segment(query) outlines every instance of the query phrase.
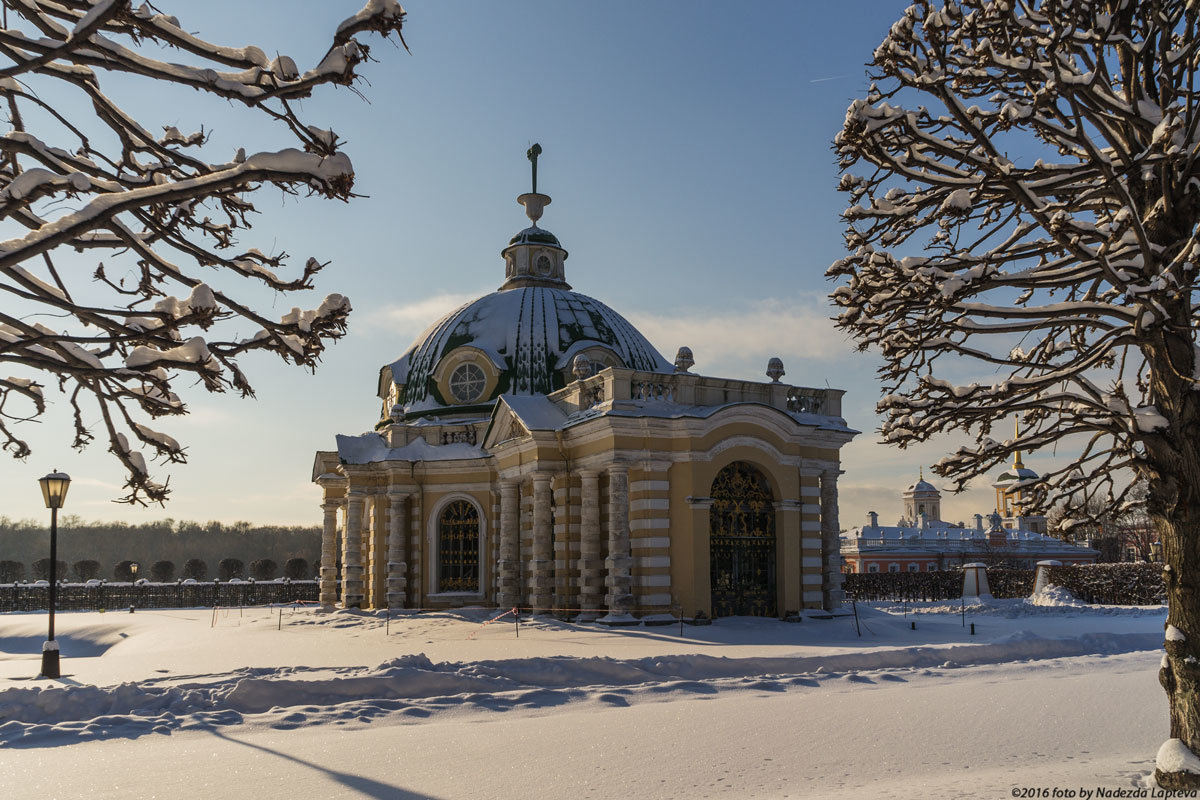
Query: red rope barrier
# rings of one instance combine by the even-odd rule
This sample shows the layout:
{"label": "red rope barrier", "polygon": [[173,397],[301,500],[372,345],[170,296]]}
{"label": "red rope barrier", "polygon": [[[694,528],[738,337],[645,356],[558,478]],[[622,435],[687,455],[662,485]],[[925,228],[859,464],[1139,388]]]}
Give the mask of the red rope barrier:
{"label": "red rope barrier", "polygon": [[517,614],[517,608],[515,607],[483,622],[475,631],[468,635],[467,639],[472,639],[480,632],[482,628],[510,614]]}

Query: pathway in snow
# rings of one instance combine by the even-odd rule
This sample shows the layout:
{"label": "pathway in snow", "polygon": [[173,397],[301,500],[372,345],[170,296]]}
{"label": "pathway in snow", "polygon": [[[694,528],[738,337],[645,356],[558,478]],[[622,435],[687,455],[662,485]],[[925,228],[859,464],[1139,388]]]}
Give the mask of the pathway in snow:
{"label": "pathway in snow", "polygon": [[0,768],[13,795],[123,797],[128,793],[187,798],[251,790],[257,799],[321,796],[391,798],[653,798],[754,797],[1003,798],[1016,786],[1129,787],[1148,770],[1166,725],[1165,703],[1154,681],[1157,656],[1141,653],[965,668],[844,675],[809,686],[744,685],[740,690],[709,693],[676,686],[649,700],[607,691],[559,708],[538,702],[500,714],[464,706],[426,720],[400,715],[364,717],[353,706],[315,726],[282,731],[265,724],[158,735],[82,743],[67,747],[0,749]]}
{"label": "pathway in snow", "polygon": [[391,622],[369,614],[300,612],[280,618],[268,610],[62,614],[64,680],[34,680],[44,615],[0,615],[0,786],[51,796],[123,797],[132,792],[187,797],[244,789],[261,798],[327,794],[378,798],[431,797],[1008,797],[1014,786],[1125,787],[1152,769],[1152,758],[1166,733],[1166,705],[1155,678],[1162,643],[1163,609],[1079,608],[1001,601],[969,610],[974,637],[950,605],[863,609],[861,639],[850,619],[785,624],[768,620],[723,620],[709,627],[607,630],[548,621],[524,625],[518,640],[512,627],[479,624],[488,614],[426,615]]}

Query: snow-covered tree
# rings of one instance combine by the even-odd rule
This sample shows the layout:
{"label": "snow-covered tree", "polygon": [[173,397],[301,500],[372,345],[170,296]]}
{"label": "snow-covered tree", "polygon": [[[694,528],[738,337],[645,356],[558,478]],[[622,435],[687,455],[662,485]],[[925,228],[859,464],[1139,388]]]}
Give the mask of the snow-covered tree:
{"label": "snow-covered tree", "polygon": [[[255,210],[251,195],[266,186],[342,200],[350,199],[355,172],[335,133],[305,122],[300,101],[325,84],[352,86],[369,54],[365,33],[400,39],[404,12],[395,0],[372,0],[333,30],[329,48],[313,66],[302,70],[291,57],[255,46],[228,46],[207,41],[179,20],[144,2],[135,8],[128,0],[3,0],[0,36],[0,107],[8,114],[9,128],[0,138],[0,289],[8,299],[0,307],[0,362],[15,374],[0,373],[0,446],[19,459],[31,453],[14,423],[43,415],[50,384],[72,407],[76,448],[100,435],[127,470],[127,502],[162,501],[169,490],[151,477],[145,454],[173,463],[186,460],[180,442],[147,424],[155,418],[187,413],[175,390],[181,380],[197,381],[210,391],[253,392],[238,359],[250,351],[269,351],[299,366],[314,368],[327,342],[343,335],[350,303],[333,293],[311,310],[292,309],[283,315],[255,308],[249,284],[285,293],[308,289],[323,264],[313,257],[291,272],[282,249],[269,253],[238,243]],[[127,89],[137,80],[174,90],[174,105],[185,105],[200,92],[275,126],[280,145],[266,152],[212,152],[209,130],[184,131],[132,113],[105,92],[113,84]]]}
{"label": "snow-covered tree", "polygon": [[[841,327],[883,357],[882,437],[900,447],[943,434],[968,435],[973,442],[941,461],[934,470],[960,488],[1021,450],[1051,450],[1074,457],[1026,488],[1039,507],[1073,496],[1097,497],[1121,511],[1133,475],[1147,484],[1146,509],[1163,544],[1170,610],[1165,659],[1159,677],[1170,699],[1171,738],[1159,753],[1158,780],[1171,789],[1200,787],[1200,594],[1200,404],[1195,297],[1200,286],[1200,92],[1198,81],[1200,6],[1183,0],[917,0],[894,25],[869,64],[873,84],[867,97],[852,104],[835,145],[851,205],[845,212],[848,256],[829,267]],[[1022,422],[1019,435],[992,437],[994,425],[1007,431],[1014,416]]]}

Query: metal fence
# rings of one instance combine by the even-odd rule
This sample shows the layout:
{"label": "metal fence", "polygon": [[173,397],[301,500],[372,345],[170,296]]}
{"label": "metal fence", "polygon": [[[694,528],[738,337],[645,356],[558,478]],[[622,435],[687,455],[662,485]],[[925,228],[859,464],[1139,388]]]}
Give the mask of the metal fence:
{"label": "metal fence", "polygon": [[[57,586],[56,609],[61,610],[87,610],[137,608],[175,608],[247,606],[299,602],[316,602],[318,598],[318,583],[311,580],[247,582],[148,583],[135,585],[127,583],[103,583],[96,585],[65,583]],[[0,585],[0,612],[45,610],[49,605],[49,586],[29,584]]]}

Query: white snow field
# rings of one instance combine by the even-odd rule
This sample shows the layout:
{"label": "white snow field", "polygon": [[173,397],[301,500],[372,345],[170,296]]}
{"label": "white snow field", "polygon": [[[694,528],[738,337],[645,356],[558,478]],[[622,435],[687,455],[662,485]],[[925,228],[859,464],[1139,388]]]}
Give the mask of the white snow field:
{"label": "white snow field", "polygon": [[711,626],[604,628],[545,620],[521,623],[518,639],[510,616],[483,626],[494,610],[398,616],[388,622],[382,614],[301,609],[141,610],[136,613],[59,613],[63,679],[37,679],[46,614],[0,614],[0,797],[66,798],[243,796],[250,798],[525,798],[1003,798],[1031,788],[1148,790],[1155,752],[1168,735],[1165,697],[1156,680],[1166,610],[1083,606],[1049,596],[1041,604],[1005,599],[967,607],[965,628],[957,604],[860,605],[861,639],[852,617],[787,623],[751,618],[721,619]]}

